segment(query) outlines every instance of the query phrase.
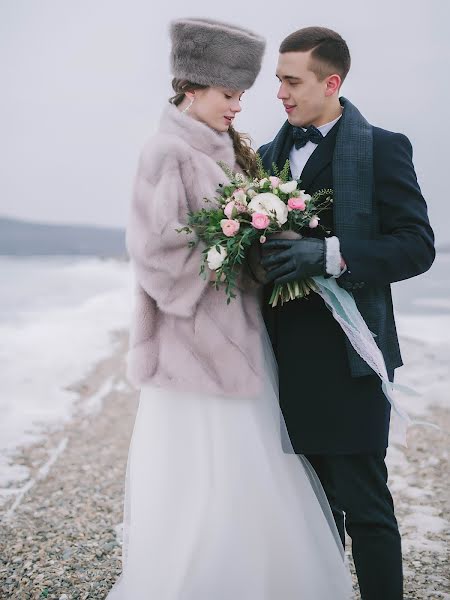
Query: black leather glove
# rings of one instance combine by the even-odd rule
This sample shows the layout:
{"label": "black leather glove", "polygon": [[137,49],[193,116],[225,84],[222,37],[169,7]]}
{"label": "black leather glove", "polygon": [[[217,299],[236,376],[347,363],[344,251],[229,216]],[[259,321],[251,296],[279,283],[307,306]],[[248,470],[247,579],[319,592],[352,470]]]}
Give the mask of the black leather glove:
{"label": "black leather glove", "polygon": [[251,245],[248,251],[247,256],[246,265],[250,274],[254,281],[260,283],[258,284],[263,284],[267,283],[266,270],[261,266],[262,251],[261,249],[262,245],[259,240],[255,240]]}
{"label": "black leather glove", "polygon": [[325,264],[325,241],[317,238],[305,238],[291,240],[287,239],[276,239],[267,241],[263,246],[262,250],[263,256],[261,260],[261,264],[267,271],[267,281],[274,281],[276,285],[301,280],[313,276],[326,275]]}

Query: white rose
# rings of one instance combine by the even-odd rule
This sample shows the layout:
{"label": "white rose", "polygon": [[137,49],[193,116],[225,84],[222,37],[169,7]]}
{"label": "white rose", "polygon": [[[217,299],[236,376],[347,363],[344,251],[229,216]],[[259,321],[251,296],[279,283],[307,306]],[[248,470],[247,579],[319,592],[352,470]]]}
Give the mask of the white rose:
{"label": "white rose", "polygon": [[257,194],[257,192],[252,188],[251,188],[247,190],[247,196],[250,198],[252,198],[256,196]]}
{"label": "white rose", "polygon": [[246,194],[243,189],[239,189],[234,192],[233,196],[238,203],[245,205],[247,204],[246,198],[247,198]]}
{"label": "white rose", "polygon": [[221,267],[227,255],[227,250],[223,246],[219,246],[219,252],[214,245],[207,253],[207,263],[210,270],[216,270]]}
{"label": "white rose", "polygon": [[265,184],[269,181],[268,178],[264,178],[259,181],[259,186],[260,188],[264,187]]}
{"label": "white rose", "polygon": [[299,197],[303,199],[305,202],[309,202],[311,199],[311,195],[307,194],[306,194],[304,190],[300,190]]}
{"label": "white rose", "polygon": [[257,194],[248,204],[248,208],[255,212],[261,213],[271,217],[275,217],[279,225],[286,223],[288,216],[288,206],[274,194],[269,192]]}
{"label": "white rose", "polygon": [[309,227],[313,229],[314,228],[315,228],[319,225],[320,217],[316,216],[313,216],[309,222]]}
{"label": "white rose", "polygon": [[293,180],[279,185],[279,189],[284,193],[288,194],[293,192],[293,191],[297,189],[297,181]]}

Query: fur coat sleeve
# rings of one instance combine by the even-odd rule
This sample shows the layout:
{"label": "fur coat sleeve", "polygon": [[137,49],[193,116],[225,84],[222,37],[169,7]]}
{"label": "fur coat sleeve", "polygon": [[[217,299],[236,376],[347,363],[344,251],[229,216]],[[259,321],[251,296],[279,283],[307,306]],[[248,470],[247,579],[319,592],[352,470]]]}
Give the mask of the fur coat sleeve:
{"label": "fur coat sleeve", "polygon": [[[201,253],[205,245],[190,234],[179,233],[175,230],[186,225],[189,208],[181,173],[180,157],[168,147],[167,152],[143,151],[140,158],[134,186],[129,222],[126,239],[128,252],[133,265],[137,282],[156,303],[160,311],[179,317],[189,317],[194,315],[196,306],[210,281],[199,276],[201,260]],[[195,246],[189,248],[188,241],[196,241]],[[166,156],[164,162],[157,158],[162,156]]]}

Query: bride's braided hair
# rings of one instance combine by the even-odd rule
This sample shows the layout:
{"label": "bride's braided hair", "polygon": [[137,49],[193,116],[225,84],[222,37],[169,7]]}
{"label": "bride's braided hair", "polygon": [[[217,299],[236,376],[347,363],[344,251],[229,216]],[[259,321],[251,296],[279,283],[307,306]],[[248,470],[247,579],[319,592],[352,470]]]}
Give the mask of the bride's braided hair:
{"label": "bride's braided hair", "polygon": [[[239,133],[230,125],[228,132],[233,143],[233,146],[236,157],[236,161],[243,171],[252,177],[255,177],[257,172],[256,154],[251,147],[251,139],[247,134]],[[209,86],[193,83],[183,79],[173,78],[172,85],[175,95],[168,100],[177,107],[182,102],[185,96],[185,92],[208,88]]]}

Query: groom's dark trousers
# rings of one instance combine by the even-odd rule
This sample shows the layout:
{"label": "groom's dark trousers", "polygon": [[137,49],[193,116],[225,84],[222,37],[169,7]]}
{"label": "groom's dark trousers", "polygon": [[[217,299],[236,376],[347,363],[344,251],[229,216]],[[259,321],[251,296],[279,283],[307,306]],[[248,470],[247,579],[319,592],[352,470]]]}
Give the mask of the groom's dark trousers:
{"label": "groom's dark trousers", "polygon": [[387,485],[387,471],[384,460],[385,451],[378,453],[342,455],[306,455],[318,475],[328,498],[343,545],[345,546],[345,529],[352,540],[352,553],[358,576],[361,594],[364,600],[397,600],[403,597],[402,592],[403,587],[401,541],[395,516],[392,498]]}
{"label": "groom's dark trousers", "polygon": [[[272,308],[268,303],[273,286],[267,284],[264,288],[263,315],[278,364],[280,404],[295,454],[305,455],[319,476],[332,508],[342,541],[345,529],[351,538],[353,555],[363,600],[399,600],[403,599],[401,542],[391,496],[387,484],[387,472],[384,460],[388,443],[390,406],[382,391],[379,378],[352,348],[338,323],[317,294],[311,294],[307,300],[297,300]],[[434,260],[434,235],[429,223],[426,204],[419,187],[413,165],[411,144],[405,136],[373,127],[348,100],[341,98],[343,115],[312,153],[301,174],[301,188],[312,194],[322,188],[333,188],[334,206],[320,214],[322,229],[305,230],[303,234],[318,237],[337,235],[348,270],[336,280],[338,285],[352,293],[358,308],[382,352],[390,380],[402,362],[395,326],[390,287],[392,282],[415,276],[427,270]],[[274,140],[258,149],[264,165],[269,171],[273,163],[282,168],[293,146],[293,129],[287,120]]]}

